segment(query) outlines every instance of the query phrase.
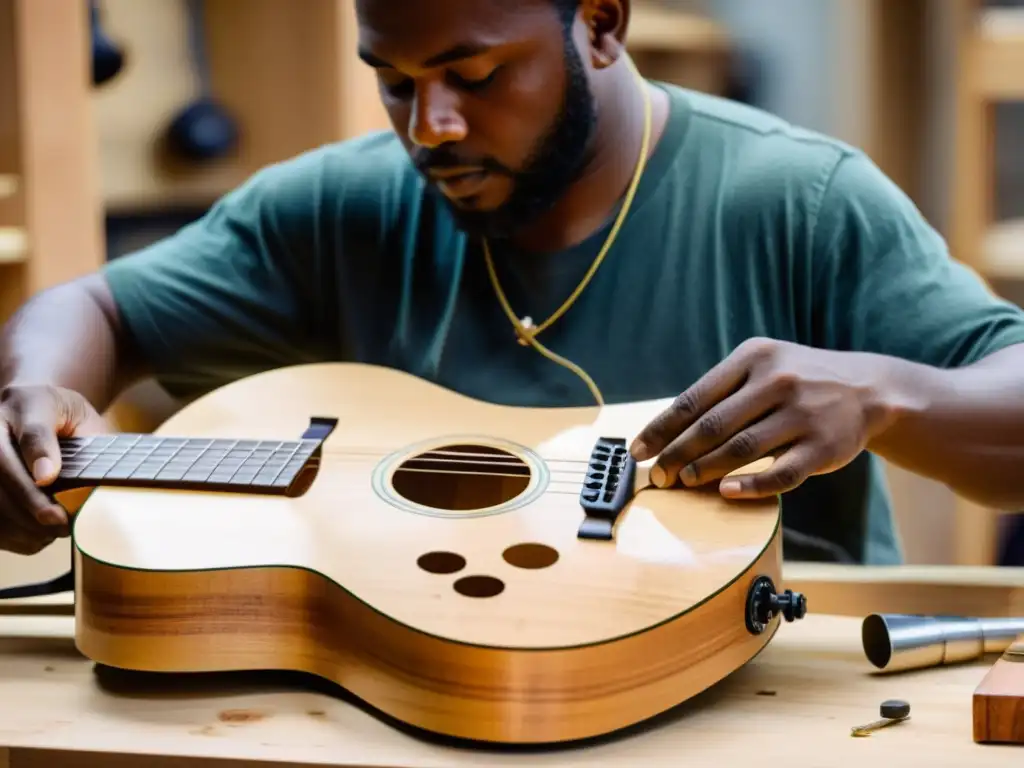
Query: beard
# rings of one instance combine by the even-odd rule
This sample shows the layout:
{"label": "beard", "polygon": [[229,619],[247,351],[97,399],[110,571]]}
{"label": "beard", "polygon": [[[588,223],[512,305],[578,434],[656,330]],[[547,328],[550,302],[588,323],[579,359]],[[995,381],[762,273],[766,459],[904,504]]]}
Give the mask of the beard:
{"label": "beard", "polygon": [[[512,179],[512,190],[507,200],[493,211],[463,210],[436,191],[445,201],[458,227],[470,235],[496,240],[506,239],[552,208],[585,168],[591,152],[591,143],[596,123],[596,103],[590,90],[583,63],[571,37],[571,32],[567,29],[564,41],[566,90],[558,115],[536,144],[521,170],[513,170],[490,158],[478,164],[487,170]],[[414,157],[417,168],[422,172],[430,168],[460,165],[458,159],[446,146]]]}

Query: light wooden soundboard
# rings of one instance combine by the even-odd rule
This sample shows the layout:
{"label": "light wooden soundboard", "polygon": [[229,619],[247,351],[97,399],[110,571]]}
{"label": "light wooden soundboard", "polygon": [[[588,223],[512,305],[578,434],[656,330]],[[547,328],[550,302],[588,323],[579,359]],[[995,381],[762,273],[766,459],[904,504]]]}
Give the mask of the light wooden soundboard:
{"label": "light wooden soundboard", "polygon": [[[786,570],[787,586],[807,591],[811,613],[803,621],[784,626],[764,653],[731,678],[670,715],[627,735],[572,749],[525,752],[470,749],[423,740],[380,721],[338,693],[300,687],[295,681],[264,675],[222,676],[188,681],[96,672],[74,649],[72,616],[25,613],[0,617],[0,768],[125,768],[142,764],[167,768],[241,768],[245,766],[387,766],[391,768],[438,768],[442,766],[560,766],[648,766],[748,768],[752,762],[798,768],[826,765],[842,768],[874,764],[961,768],[1010,765],[1024,757],[1020,748],[974,744],[972,737],[972,693],[992,667],[993,660],[890,676],[872,674],[860,645],[860,612],[873,603],[883,609],[898,601],[908,613],[933,608],[945,593],[952,609],[970,602],[986,615],[1003,615],[1023,606],[1024,576],[1021,569],[949,568],[859,569],[791,564]],[[877,719],[879,703],[893,697],[911,702],[911,720],[859,739],[851,736],[850,729]],[[70,612],[66,598],[47,598],[51,613]]]}

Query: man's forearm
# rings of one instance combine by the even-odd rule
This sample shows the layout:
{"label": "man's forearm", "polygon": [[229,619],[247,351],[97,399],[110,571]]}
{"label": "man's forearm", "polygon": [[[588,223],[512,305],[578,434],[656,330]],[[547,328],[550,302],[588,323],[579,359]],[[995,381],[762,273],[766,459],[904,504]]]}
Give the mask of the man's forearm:
{"label": "man's forearm", "polygon": [[24,304],[0,332],[0,385],[5,386],[14,383],[45,383],[73,389],[86,397],[99,412],[103,412],[125,386],[139,374],[137,362],[124,343],[112,298],[99,277],[90,277],[83,280],[61,285],[37,295]]}
{"label": "man's forearm", "polygon": [[938,369],[894,360],[881,388],[892,405],[892,417],[886,429],[869,442],[868,448],[899,466],[948,485],[957,493],[984,505],[1006,509],[1024,509],[1024,344],[1000,350],[972,366],[953,370]]}

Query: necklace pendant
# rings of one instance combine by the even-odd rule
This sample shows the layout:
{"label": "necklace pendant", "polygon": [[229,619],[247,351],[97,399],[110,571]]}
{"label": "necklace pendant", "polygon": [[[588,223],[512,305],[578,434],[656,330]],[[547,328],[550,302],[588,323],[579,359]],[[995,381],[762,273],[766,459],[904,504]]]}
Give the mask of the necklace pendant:
{"label": "necklace pendant", "polygon": [[[533,331],[536,329],[531,317],[525,317],[520,320],[520,323],[525,331],[531,336]],[[529,345],[528,339],[521,334],[518,329],[516,330],[517,342],[524,347]]]}

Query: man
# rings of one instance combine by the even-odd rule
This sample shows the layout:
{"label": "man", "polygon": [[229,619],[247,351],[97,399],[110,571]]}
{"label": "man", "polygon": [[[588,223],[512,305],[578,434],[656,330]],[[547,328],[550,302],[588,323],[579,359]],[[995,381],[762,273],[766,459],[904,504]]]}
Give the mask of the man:
{"label": "man", "polygon": [[[624,51],[631,3],[626,0],[357,0],[361,54],[374,69],[395,130],[321,148],[263,171],[176,235],[29,301],[6,328],[3,339],[3,414],[12,435],[3,446],[0,546],[30,554],[67,531],[66,516],[39,492],[57,470],[56,434],[71,434],[138,376],[153,375],[183,400],[266,368],[320,360],[354,360],[400,368],[474,397],[518,405],[577,405],[677,396],[673,407],[634,437],[637,457],[660,455],[654,477],[663,484],[717,484],[726,497],[782,494],[785,525],[799,537],[823,540],[823,551],[789,549],[790,556],[896,563],[900,556],[877,454],[989,505],[1024,504],[1024,313],[990,295],[974,276],[950,258],[942,241],[903,194],[857,150],[737,104],[638,79]],[[740,483],[720,480],[727,472],[771,453],[773,467]]]}

